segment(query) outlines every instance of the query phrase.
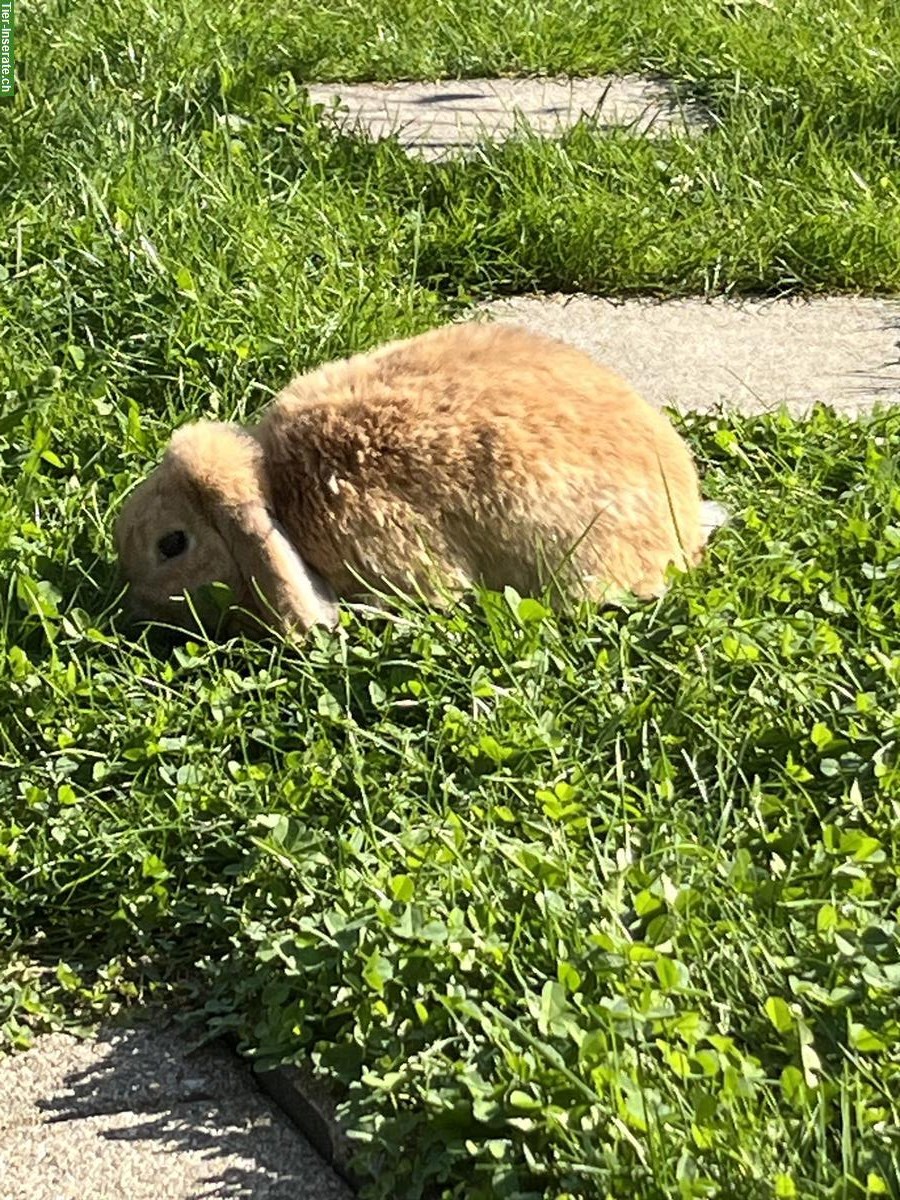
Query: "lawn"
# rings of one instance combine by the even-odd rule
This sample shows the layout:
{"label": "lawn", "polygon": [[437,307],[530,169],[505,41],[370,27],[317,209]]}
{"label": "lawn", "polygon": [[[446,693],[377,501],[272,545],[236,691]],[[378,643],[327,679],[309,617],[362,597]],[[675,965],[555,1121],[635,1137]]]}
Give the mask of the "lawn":
{"label": "lawn", "polygon": [[[119,500],[188,415],[251,416],[296,369],[452,318],[475,300],[535,287],[625,294],[857,289],[892,292],[900,286],[900,7],[896,3],[496,2],[239,3],[58,1],[19,8],[19,96],[0,110],[3,216],[0,267],[0,578],[0,1043],[16,1050],[44,1028],[76,1028],[137,999],[167,1001],[267,1061],[307,1059],[343,1089],[368,1197],[549,1200],[900,1196],[900,766],[900,411],[858,425],[817,410],[809,422],[715,417],[683,421],[713,496],[739,514],[702,567],[658,604],[552,615],[534,598],[475,594],[449,615],[408,609],[389,621],[355,617],[303,648],[132,642],[119,632],[110,532]],[[347,142],[317,125],[301,80],[534,71],[660,71],[701,93],[722,124],[701,138],[645,141],[578,128],[556,145],[523,139],[462,166],[413,163],[395,146]]]}

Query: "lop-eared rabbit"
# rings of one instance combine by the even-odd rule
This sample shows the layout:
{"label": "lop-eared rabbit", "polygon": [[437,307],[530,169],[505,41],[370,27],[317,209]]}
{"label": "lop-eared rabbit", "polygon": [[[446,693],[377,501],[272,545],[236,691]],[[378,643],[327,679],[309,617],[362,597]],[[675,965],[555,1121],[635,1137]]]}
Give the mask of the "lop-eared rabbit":
{"label": "lop-eared rabbit", "polygon": [[202,585],[218,581],[230,586],[235,613],[286,633],[337,621],[337,602],[398,590],[438,603],[474,583],[534,595],[552,581],[557,594],[611,601],[625,593],[647,598],[661,594],[669,564],[685,570],[699,561],[711,529],[725,520],[724,510],[701,499],[697,471],[688,447],[666,417],[639,397],[622,379],[576,348],[517,326],[470,323],[447,326],[320,367],[289,382],[254,428],[201,420],[177,430],[160,464],[125,503],[116,528],[117,549],[135,617],[186,625],[192,613],[206,621]]}

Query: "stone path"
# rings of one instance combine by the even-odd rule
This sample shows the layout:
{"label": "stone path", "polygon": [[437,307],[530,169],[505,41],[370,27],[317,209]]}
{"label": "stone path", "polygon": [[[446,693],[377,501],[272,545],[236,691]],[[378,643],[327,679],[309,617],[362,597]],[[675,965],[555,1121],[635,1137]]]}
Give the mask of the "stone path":
{"label": "stone path", "polygon": [[472,79],[431,83],[407,82],[392,84],[324,84],[306,85],[311,102],[324,105],[329,113],[338,102],[337,124],[347,133],[359,129],[376,141],[395,131],[409,154],[429,160],[440,160],[474,147],[483,136],[499,142],[512,134],[520,121],[540,136],[555,137],[586,115],[604,127],[628,126],[640,133],[688,132],[704,128],[710,118],[697,103],[680,101],[670,85],[660,80],[629,76],[572,79]]}
{"label": "stone path", "polygon": [[[105,1031],[92,1043],[57,1034],[40,1038],[33,1050],[0,1061],[0,1200],[198,1200],[202,1197],[251,1197],[255,1200],[347,1200],[352,1192],[262,1092],[249,1068],[219,1045],[189,1055],[185,1041],[171,1030],[146,1026]],[[852,415],[900,398],[900,305],[883,300],[830,297],[811,301],[629,301],[617,304],[601,298],[548,296],[497,301],[478,310],[484,319],[519,322],[576,343],[625,375],[648,400],[682,409],[736,408],[754,412],[784,405],[798,415],[820,399]],[[475,79],[429,83],[308,85],[309,97],[343,128],[380,140],[395,131],[408,153],[433,162],[471,152],[481,139],[504,140],[524,124],[538,136],[556,137],[585,116],[602,128],[625,127],[638,134],[696,133],[713,120],[698,103],[681,99],[666,81],[629,76],[586,79]],[[282,1074],[271,1092],[287,1110],[323,1120],[312,1093]]]}
{"label": "stone path", "polygon": [[683,300],[658,302],[638,298],[617,303],[591,296],[516,297],[482,306],[484,317],[520,323],[576,344],[619,372],[649,401],[677,409],[765,411],[784,405],[795,415],[801,415],[820,400],[850,415],[864,413],[877,404],[900,403],[900,302],[869,298],[827,297],[809,300]]}
{"label": "stone path", "polygon": [[0,1060],[0,1200],[197,1200],[216,1197],[251,1197],[255,1200],[348,1200],[352,1193],[321,1159],[293,1125],[260,1091],[249,1067],[220,1046],[210,1046],[189,1055],[186,1040],[170,1030],[144,1026],[122,1030],[106,1029],[95,1042],[58,1034],[43,1036],[30,1051]]}

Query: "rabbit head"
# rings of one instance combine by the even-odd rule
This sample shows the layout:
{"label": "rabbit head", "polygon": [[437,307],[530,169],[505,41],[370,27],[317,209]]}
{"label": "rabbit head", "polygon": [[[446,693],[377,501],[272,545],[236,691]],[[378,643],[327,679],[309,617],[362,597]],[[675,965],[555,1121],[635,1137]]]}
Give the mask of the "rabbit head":
{"label": "rabbit head", "polygon": [[230,629],[261,623],[284,632],[304,632],[316,623],[333,627],[337,620],[336,598],[329,585],[306,565],[273,515],[263,450],[252,433],[239,427],[215,422],[201,422],[181,428],[173,437],[160,466],[132,493],[122,510],[115,532],[119,564],[128,587],[129,607],[137,620],[154,620],[189,628],[200,622],[205,628],[221,619],[221,609],[205,585],[220,583],[230,588],[232,603],[225,622]]}

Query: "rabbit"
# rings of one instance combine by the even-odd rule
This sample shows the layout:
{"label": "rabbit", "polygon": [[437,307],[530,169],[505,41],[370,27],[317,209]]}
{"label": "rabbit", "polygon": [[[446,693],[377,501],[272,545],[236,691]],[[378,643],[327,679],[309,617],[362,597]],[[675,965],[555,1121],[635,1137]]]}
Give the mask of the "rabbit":
{"label": "rabbit", "polygon": [[711,531],[728,517],[717,505],[702,502],[692,454],[665,415],[640,398],[622,379],[567,343],[509,324],[469,322],[446,326],[329,364],[292,379],[254,428],[204,420],[177,430],[161,463],[124,504],[116,529],[117,552],[136,617],[192,624],[184,603],[204,622],[201,585],[218,580],[230,586],[237,613],[247,622],[289,633],[338,622],[338,599],[362,600],[375,591],[417,592],[428,602],[441,603],[473,584],[534,595],[552,581],[560,594],[612,601],[626,593],[645,599],[663,594],[668,566],[686,570],[698,562]]}

